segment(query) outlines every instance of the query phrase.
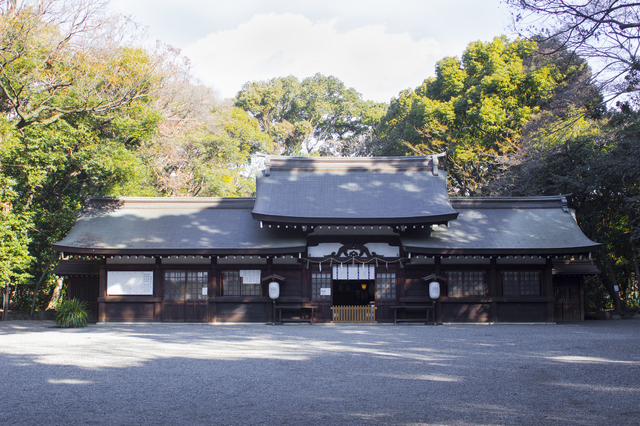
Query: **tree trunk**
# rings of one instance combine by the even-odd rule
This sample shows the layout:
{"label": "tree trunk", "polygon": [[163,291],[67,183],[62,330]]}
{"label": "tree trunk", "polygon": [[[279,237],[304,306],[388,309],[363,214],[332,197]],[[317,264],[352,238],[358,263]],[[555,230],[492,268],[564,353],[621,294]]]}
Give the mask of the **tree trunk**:
{"label": "tree trunk", "polygon": [[6,321],[8,316],[9,298],[9,283],[5,283],[5,289],[3,309],[3,316],[1,320]]}
{"label": "tree trunk", "polygon": [[44,270],[43,273],[40,278],[36,285],[34,292],[31,309],[29,318],[33,320],[33,316],[37,297],[37,294],[39,287],[49,271],[49,269],[54,260],[58,260],[58,253],[56,253],[56,255],[51,257],[51,258]]}
{"label": "tree trunk", "polygon": [[631,241],[631,245],[634,264],[635,272],[636,289],[637,293],[636,292],[637,301],[640,302],[640,269],[638,264],[638,260],[635,246],[633,242],[634,241]]}
{"label": "tree trunk", "polygon": [[56,309],[58,301],[60,300],[61,295],[62,291],[63,283],[64,282],[62,277],[57,277],[56,282],[57,280],[57,283],[50,300],[48,305],[46,309],[48,310],[52,309]]}
{"label": "tree trunk", "polygon": [[616,314],[621,312],[621,303],[618,291],[615,291],[615,288],[618,287],[616,278],[608,254],[603,254],[603,255],[607,269],[608,275],[610,280],[610,284],[607,289],[614,300],[615,310]]}

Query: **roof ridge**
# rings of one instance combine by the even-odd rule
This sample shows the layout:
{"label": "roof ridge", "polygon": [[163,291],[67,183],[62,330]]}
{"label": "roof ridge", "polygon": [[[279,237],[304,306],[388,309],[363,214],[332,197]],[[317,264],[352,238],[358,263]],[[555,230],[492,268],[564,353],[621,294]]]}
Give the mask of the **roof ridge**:
{"label": "roof ridge", "polygon": [[514,197],[449,197],[449,201],[454,209],[459,208],[493,208],[510,209],[522,207],[531,208],[562,208],[566,213],[568,211],[566,195],[557,195],[553,196]]}
{"label": "roof ridge", "polygon": [[170,208],[187,208],[196,209],[219,208],[242,208],[253,209],[255,202],[255,197],[89,197],[84,205],[89,208],[139,208],[146,209],[157,208],[161,209]]}
{"label": "roof ridge", "polygon": [[433,167],[433,156],[427,156],[387,157],[290,157],[278,156],[270,157],[269,165],[271,171],[332,171],[336,170],[347,171],[432,171]]}

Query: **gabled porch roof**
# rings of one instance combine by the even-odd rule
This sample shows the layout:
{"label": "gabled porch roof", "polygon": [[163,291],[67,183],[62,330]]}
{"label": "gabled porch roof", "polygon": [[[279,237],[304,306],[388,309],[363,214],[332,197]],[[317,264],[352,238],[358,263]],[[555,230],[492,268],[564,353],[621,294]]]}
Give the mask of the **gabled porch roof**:
{"label": "gabled porch roof", "polygon": [[446,174],[438,169],[432,156],[418,157],[343,158],[309,157],[272,157],[265,169],[256,179],[257,195],[252,215],[254,219],[269,223],[310,226],[319,225],[421,225],[439,223],[445,224],[456,218],[458,214],[451,206],[447,195]]}

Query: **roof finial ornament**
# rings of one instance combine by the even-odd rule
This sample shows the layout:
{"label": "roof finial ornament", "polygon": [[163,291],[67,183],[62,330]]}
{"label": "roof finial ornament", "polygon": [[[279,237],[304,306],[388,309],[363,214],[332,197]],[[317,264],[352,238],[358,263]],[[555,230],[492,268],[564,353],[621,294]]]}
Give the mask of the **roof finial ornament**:
{"label": "roof finial ornament", "polygon": [[270,176],[270,156],[268,155],[266,155],[264,165],[265,163],[265,176]]}
{"label": "roof finial ornament", "polygon": [[431,155],[432,163],[432,172],[434,176],[438,176],[438,166],[439,162],[438,158],[440,157],[444,157],[446,154],[446,152],[444,152],[437,154],[433,154]]}
{"label": "roof finial ornament", "polygon": [[569,213],[569,211],[567,197],[573,195],[571,194],[564,194],[562,195],[561,196],[562,208],[565,213]]}

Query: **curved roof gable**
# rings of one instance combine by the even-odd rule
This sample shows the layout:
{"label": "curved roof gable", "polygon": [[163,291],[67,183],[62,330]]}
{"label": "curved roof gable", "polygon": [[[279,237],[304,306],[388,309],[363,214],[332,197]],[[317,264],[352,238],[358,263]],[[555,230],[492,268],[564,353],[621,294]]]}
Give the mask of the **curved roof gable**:
{"label": "curved roof gable", "polygon": [[302,225],[418,225],[444,223],[456,219],[457,215],[449,202],[446,185],[446,173],[437,169],[437,163],[432,156],[418,157],[342,158],[312,157],[272,157],[264,170],[256,179],[257,196],[255,206],[252,212],[254,219],[271,223]]}

